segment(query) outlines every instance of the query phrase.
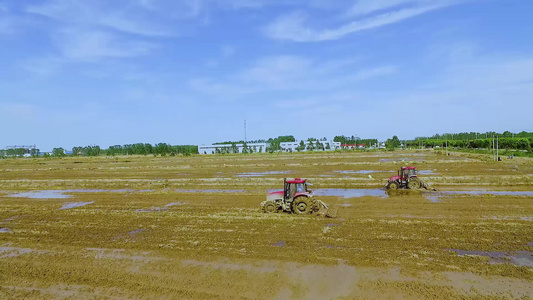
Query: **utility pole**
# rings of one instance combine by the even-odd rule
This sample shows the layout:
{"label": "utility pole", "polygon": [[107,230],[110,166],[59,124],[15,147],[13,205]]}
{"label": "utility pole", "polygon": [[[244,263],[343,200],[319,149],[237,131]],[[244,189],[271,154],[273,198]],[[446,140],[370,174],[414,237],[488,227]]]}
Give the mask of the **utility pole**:
{"label": "utility pole", "polygon": [[494,135],[491,137],[493,138],[492,145],[492,152],[494,161],[496,160],[495,155],[495,150],[494,152],[495,148],[495,144]]}
{"label": "utility pole", "polygon": [[499,154],[498,152],[499,148],[498,139],[498,135],[496,138],[496,157],[497,161],[499,158]]}

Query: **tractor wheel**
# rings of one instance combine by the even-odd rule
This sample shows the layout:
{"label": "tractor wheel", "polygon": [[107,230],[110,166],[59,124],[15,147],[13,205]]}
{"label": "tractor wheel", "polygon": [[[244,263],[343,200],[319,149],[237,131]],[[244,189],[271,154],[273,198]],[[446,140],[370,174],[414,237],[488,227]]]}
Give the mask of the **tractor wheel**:
{"label": "tractor wheel", "polygon": [[417,179],[411,179],[408,184],[408,188],[411,189],[420,189],[421,187],[421,182]]}
{"label": "tractor wheel", "polygon": [[311,199],[308,198],[303,196],[301,196],[295,198],[292,205],[292,209],[295,214],[308,214],[312,212],[312,206]]}
{"label": "tractor wheel", "polygon": [[387,188],[391,190],[397,190],[399,188],[399,184],[397,182],[393,181],[389,183]]}
{"label": "tractor wheel", "polygon": [[268,201],[266,201],[262,208],[265,213],[277,213],[278,210],[274,201],[270,200]]}

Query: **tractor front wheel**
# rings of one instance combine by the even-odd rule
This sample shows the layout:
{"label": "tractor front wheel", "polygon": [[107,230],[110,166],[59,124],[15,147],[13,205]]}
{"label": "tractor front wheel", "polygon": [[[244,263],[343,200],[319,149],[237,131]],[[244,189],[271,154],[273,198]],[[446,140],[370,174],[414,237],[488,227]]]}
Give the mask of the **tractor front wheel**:
{"label": "tractor front wheel", "polygon": [[311,213],[313,207],[310,199],[306,197],[302,196],[298,197],[296,197],[293,202],[292,209],[295,214],[307,214]]}
{"label": "tractor front wheel", "polygon": [[399,184],[397,182],[393,181],[394,182],[390,182],[388,185],[388,189],[393,190],[397,190],[399,188]]}
{"label": "tractor front wheel", "polygon": [[270,200],[268,202],[267,200],[265,204],[264,202],[263,208],[262,208],[265,213],[276,213],[278,210],[274,201]]}

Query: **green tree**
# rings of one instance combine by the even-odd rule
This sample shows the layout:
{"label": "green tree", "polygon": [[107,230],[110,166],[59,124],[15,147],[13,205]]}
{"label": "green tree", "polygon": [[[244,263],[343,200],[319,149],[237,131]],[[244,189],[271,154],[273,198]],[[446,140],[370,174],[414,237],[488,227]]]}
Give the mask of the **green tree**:
{"label": "green tree", "polygon": [[388,149],[394,149],[400,147],[401,143],[397,136],[395,134],[392,138],[387,140],[385,144]]}
{"label": "green tree", "polygon": [[60,147],[61,148],[53,148],[52,155],[55,157],[61,157],[65,156],[65,151],[64,149]]}
{"label": "green tree", "polygon": [[36,148],[32,148],[30,151],[30,155],[33,157],[38,157],[40,152],[40,150]]}
{"label": "green tree", "polygon": [[301,140],[299,146],[295,149],[299,152],[305,149],[305,144],[303,140]]}

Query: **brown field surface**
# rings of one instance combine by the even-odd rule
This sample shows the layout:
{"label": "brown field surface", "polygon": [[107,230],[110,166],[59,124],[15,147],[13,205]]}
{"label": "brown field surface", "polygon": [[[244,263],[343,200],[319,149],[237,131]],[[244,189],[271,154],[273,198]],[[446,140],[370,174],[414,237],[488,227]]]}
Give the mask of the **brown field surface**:
{"label": "brown field surface", "polygon": [[[521,157],[493,163],[488,157],[455,153],[447,156],[431,151],[395,151],[391,152],[357,152],[191,156],[187,157],[117,157],[38,159],[0,159],[0,299],[374,299],[532,299],[533,293],[533,160]],[[261,213],[259,206],[269,190],[282,188],[284,177],[304,177],[309,179],[320,199],[329,204],[336,213],[336,218]],[[439,191],[402,191],[391,194],[382,190],[388,178],[404,165],[413,165],[424,173],[420,176]]]}

